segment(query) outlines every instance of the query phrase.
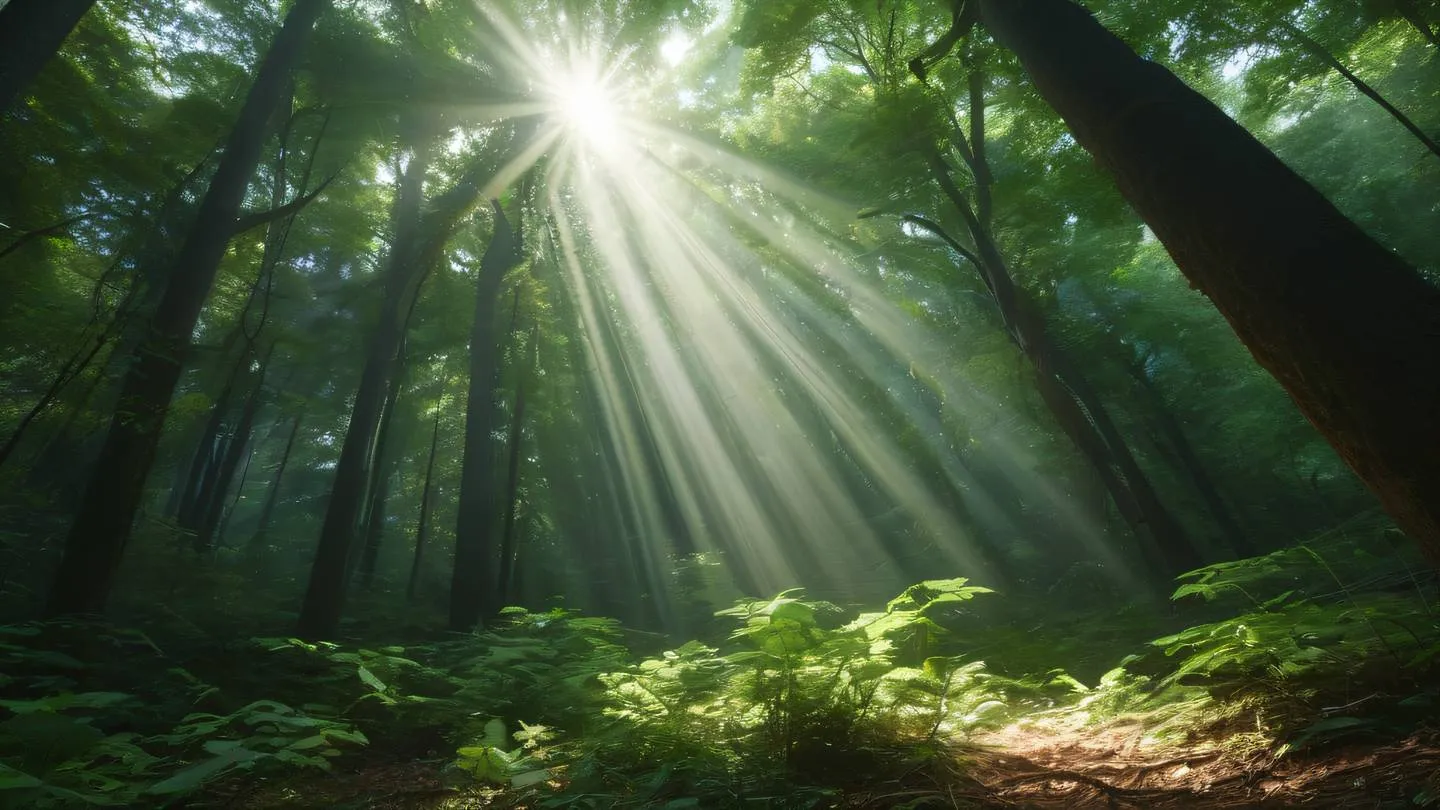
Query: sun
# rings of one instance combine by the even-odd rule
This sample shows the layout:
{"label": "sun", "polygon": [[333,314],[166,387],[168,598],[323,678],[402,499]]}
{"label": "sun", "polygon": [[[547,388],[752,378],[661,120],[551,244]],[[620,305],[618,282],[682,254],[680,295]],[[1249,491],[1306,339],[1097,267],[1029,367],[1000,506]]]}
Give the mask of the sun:
{"label": "sun", "polygon": [[621,100],[618,92],[597,67],[581,62],[556,77],[550,90],[554,107],[553,116],[566,134],[594,150],[611,153],[623,145],[623,121]]}

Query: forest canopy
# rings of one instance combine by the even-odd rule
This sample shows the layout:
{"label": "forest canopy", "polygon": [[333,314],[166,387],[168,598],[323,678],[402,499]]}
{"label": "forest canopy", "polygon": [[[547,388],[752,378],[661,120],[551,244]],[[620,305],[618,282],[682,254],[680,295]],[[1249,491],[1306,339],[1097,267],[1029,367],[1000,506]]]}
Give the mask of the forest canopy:
{"label": "forest canopy", "polygon": [[[179,3],[7,0],[0,16],[0,623],[0,806],[440,806],[615,807],[1250,806],[1263,773],[1278,800],[1437,802],[1440,534],[1440,7],[1432,0],[1213,3],[1035,0],[213,0]],[[348,774],[331,795],[308,792],[322,770]]]}

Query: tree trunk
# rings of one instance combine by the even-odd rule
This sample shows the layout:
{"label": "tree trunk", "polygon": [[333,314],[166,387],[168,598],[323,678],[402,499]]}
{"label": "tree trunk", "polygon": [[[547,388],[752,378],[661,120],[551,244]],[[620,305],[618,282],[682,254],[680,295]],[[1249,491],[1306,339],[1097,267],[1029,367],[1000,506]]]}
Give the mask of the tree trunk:
{"label": "tree trunk", "polygon": [[237,358],[220,392],[215,399],[198,444],[174,515],[179,526],[192,531],[199,525],[203,503],[207,503],[212,493],[219,460],[228,446],[221,434],[238,378],[253,358],[247,346]]}
{"label": "tree trunk", "polygon": [[493,234],[478,271],[475,311],[470,340],[470,360],[465,439],[457,521],[455,555],[450,598],[450,630],[469,632],[488,610],[495,610],[495,560],[497,551],[492,542],[496,523],[495,460],[495,393],[499,363],[498,338],[495,309],[504,274],[522,260],[519,228],[512,228],[497,200],[492,202],[495,223]]}
{"label": "tree trunk", "polygon": [[517,376],[514,411],[510,430],[504,524],[501,538],[496,602],[502,607],[506,606],[512,596],[512,580],[516,550],[515,520],[520,470],[520,461],[526,406],[526,374],[534,370],[538,357],[538,324],[530,332],[531,351],[529,369],[522,369]]}
{"label": "tree trunk", "polygon": [[437,406],[420,507],[420,513],[417,526],[414,553],[406,591],[407,601],[413,602],[417,594],[418,582],[428,538],[434,471],[440,424],[441,408]]}
{"label": "tree trunk", "polygon": [[404,335],[406,315],[430,266],[437,261],[457,222],[474,204],[491,167],[478,163],[422,215],[422,188],[429,152],[428,142],[410,159],[396,204],[396,235],[385,272],[386,282],[379,321],[372,336],[337,468],[296,632],[303,638],[316,641],[335,634],[343,608],[346,573],[367,479],[367,465],[388,385]]}
{"label": "tree trunk", "polygon": [[1041,95],[1066,120],[1078,142],[1116,179],[1118,187],[1164,245],[1192,284],[1209,297],[1259,362],[1283,385],[1301,410],[1435,564],[1440,564],[1440,355],[1440,292],[1397,256],[1374,241],[1223,112],[1162,67],[1145,61],[1070,0],[980,0],[983,18],[995,39],[1016,53]]}
{"label": "tree trunk", "polygon": [[169,281],[146,336],[134,352],[107,436],[73,525],[45,608],[48,615],[101,612],[108,597],[156,451],[164,421],[197,321],[229,241],[247,186],[258,162],[268,122],[281,97],[291,68],[297,63],[315,22],[329,6],[328,0],[297,0],[262,62],[226,146],[225,152],[169,274]]}
{"label": "tree trunk", "polygon": [[73,29],[94,4],[96,0],[12,0],[0,8],[0,119],[20,99],[48,61],[54,56]]}
{"label": "tree trunk", "polygon": [[934,179],[964,218],[977,250],[973,253],[958,245],[934,224],[915,217],[909,218],[947,241],[976,268],[999,311],[1004,328],[1035,370],[1038,393],[1062,430],[1097,472],[1120,514],[1134,534],[1152,572],[1162,580],[1198,567],[1202,561],[1178,521],[1164,505],[1095,391],[1068,356],[1050,338],[1044,321],[1023,291],[1017,288],[997,245],[977,219],[951,177],[948,166],[933,147],[926,152]]}
{"label": "tree trunk", "polygon": [[390,450],[395,423],[395,410],[403,383],[405,360],[402,340],[401,354],[387,397],[370,464],[371,470],[366,509],[361,533],[362,543],[358,563],[359,583],[361,588],[368,591],[372,588],[379,550],[384,528],[386,505],[399,455]]}
{"label": "tree trunk", "polygon": [[248,457],[247,451],[250,445],[256,416],[262,399],[264,380],[274,348],[273,342],[257,370],[252,389],[246,399],[233,434],[219,463],[215,484],[208,498],[202,501],[197,511],[195,546],[197,551],[206,551],[212,548],[216,529],[223,513],[227,494],[242,461]]}
{"label": "tree trunk", "polygon": [[274,477],[269,488],[266,499],[258,519],[256,529],[247,547],[257,552],[263,546],[278,500],[281,482],[292,453],[301,425],[303,415],[297,415],[295,419],[288,437]]}

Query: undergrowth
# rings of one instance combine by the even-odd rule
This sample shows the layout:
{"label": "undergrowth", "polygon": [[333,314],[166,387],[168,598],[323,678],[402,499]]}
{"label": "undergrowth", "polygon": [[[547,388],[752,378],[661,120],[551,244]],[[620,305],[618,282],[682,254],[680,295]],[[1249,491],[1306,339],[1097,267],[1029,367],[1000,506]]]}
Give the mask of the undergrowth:
{"label": "undergrowth", "polygon": [[[511,607],[485,632],[407,645],[354,646],[265,637],[180,657],[139,631],[75,620],[0,627],[0,807],[199,806],[305,779],[301,774],[367,758],[427,762],[447,776],[450,791],[485,791],[491,804],[554,808],[819,807],[894,775],[953,769],[966,749],[1005,729],[1098,728],[1110,723],[1142,723],[1157,745],[1210,746],[1235,757],[1282,757],[1340,742],[1397,739],[1436,718],[1440,643],[1432,577],[1351,536],[1333,536],[1260,558],[1206,567],[1182,576],[1170,610],[1131,609],[1132,634],[1148,632],[1154,640],[1138,645],[1086,613],[1044,618],[962,578],[916,583],[876,612],[855,614],[797,591],[741,601],[715,615],[731,632],[637,657],[621,624],[560,609],[536,613]],[[1104,651],[1129,646],[1131,654],[1082,679],[1055,665],[1087,642]]]}

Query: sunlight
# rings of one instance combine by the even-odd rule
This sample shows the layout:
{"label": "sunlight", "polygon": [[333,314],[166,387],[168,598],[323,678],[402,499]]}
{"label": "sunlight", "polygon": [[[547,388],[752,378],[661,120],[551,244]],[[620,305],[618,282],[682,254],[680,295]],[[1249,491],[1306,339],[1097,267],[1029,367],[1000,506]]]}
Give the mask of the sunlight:
{"label": "sunlight", "polygon": [[566,133],[580,140],[600,152],[612,151],[623,143],[622,113],[618,95],[597,66],[581,61],[559,75],[550,90],[555,106],[555,115]]}

